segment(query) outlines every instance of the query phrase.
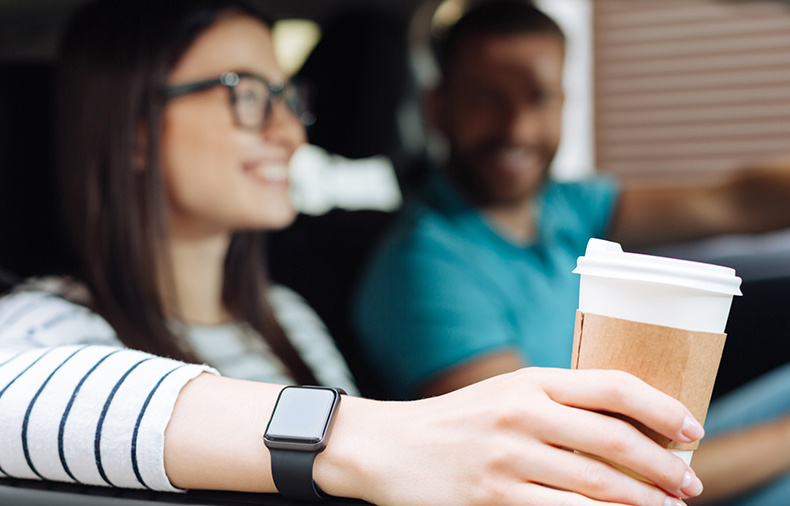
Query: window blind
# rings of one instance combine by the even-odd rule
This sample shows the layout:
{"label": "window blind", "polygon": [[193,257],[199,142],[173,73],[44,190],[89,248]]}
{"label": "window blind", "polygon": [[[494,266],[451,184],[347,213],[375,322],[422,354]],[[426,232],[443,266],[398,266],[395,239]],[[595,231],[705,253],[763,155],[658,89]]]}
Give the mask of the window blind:
{"label": "window blind", "polygon": [[656,177],[731,169],[755,159],[790,152],[790,3],[779,1],[664,0],[657,2],[626,0],[593,0],[595,92],[596,161],[599,168],[625,178]]}

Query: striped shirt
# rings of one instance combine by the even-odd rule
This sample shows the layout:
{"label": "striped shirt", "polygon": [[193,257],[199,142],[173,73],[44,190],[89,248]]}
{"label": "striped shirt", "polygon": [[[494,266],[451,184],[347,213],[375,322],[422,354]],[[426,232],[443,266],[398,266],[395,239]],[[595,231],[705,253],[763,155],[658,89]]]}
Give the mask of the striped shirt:
{"label": "striped shirt", "polygon": [[[82,484],[175,491],[164,471],[164,433],[179,392],[187,382],[204,372],[251,379],[245,371],[257,371],[255,379],[281,383],[293,382],[279,362],[258,340],[249,338],[252,330],[242,325],[228,325],[187,329],[187,337],[201,357],[209,363],[217,362],[217,367],[188,364],[125,348],[107,322],[89,309],[42,289],[31,289],[13,293],[0,300],[0,476],[73,482]],[[295,293],[283,287],[274,287],[270,293],[275,314],[295,347],[320,381],[357,392],[350,373],[318,318]],[[257,374],[262,368],[269,372]]]}

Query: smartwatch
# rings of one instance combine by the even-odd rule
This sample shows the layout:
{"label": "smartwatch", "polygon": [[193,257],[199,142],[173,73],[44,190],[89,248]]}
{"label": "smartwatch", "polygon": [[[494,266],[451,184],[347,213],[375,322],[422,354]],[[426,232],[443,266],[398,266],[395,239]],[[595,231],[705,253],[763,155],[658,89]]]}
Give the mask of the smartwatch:
{"label": "smartwatch", "polygon": [[279,493],[290,499],[313,501],[325,500],[326,496],[313,480],[313,463],[316,455],[325,449],[340,401],[340,396],[344,391],[338,388],[303,386],[287,386],[281,390],[263,436],[264,443],[270,452],[273,481]]}

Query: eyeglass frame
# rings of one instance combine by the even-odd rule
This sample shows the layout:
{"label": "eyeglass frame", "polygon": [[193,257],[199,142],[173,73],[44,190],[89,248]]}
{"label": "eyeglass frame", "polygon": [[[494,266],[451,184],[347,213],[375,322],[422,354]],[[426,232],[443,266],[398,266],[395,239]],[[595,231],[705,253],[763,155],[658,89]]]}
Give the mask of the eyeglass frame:
{"label": "eyeglass frame", "polygon": [[[279,78],[267,79],[257,74],[250,72],[225,71],[218,78],[214,78],[168,86],[164,89],[167,100],[207,90],[217,86],[225,86],[229,91],[229,99],[235,125],[239,128],[252,131],[261,131],[266,128],[268,121],[271,117],[274,102],[282,99],[284,94],[290,89],[295,91],[300,102],[305,102],[299,87],[291,82],[285,82]],[[252,78],[266,85],[269,91],[265,102],[263,115],[260,124],[254,126],[243,124],[236,106],[237,98],[235,87],[240,83],[242,78]],[[304,126],[311,126],[315,121],[314,115],[306,110],[296,110],[284,100],[286,106],[300,121]]]}

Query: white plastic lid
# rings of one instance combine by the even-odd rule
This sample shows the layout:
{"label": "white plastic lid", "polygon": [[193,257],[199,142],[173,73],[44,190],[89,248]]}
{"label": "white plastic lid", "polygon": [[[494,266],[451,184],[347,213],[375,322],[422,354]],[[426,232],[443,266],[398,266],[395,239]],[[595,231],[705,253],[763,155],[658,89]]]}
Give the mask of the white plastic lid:
{"label": "white plastic lid", "polygon": [[729,267],[677,259],[632,253],[624,253],[619,243],[594,238],[589,240],[585,255],[577,259],[577,268],[572,272],[580,275],[623,279],[680,286],[728,295],[741,295],[741,278],[735,275],[735,270]]}

